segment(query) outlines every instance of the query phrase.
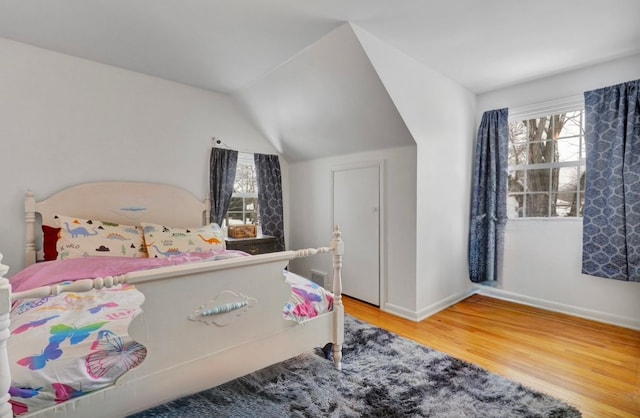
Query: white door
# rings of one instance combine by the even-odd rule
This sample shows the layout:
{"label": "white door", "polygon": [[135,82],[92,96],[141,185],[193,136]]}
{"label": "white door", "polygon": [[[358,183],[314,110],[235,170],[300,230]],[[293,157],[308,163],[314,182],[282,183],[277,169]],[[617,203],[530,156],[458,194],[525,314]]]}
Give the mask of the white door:
{"label": "white door", "polygon": [[340,226],[345,240],[345,252],[342,272],[343,288],[344,294],[378,306],[380,306],[380,166],[371,166],[333,170],[333,181],[334,223]]}

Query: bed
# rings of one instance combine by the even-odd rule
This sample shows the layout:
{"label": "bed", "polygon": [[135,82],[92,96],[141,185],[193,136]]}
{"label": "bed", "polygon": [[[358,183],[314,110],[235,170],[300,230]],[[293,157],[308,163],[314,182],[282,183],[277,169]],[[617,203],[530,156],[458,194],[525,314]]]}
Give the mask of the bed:
{"label": "bed", "polygon": [[[169,185],[133,182],[102,182],[82,184],[65,189],[40,202],[28,191],[25,201],[26,240],[26,268],[9,279],[3,278],[9,267],[0,264],[0,394],[0,418],[12,417],[16,403],[21,417],[112,417],[125,416],[177,398],[209,388],[330,343],[333,367],[340,368],[344,328],[344,312],[341,297],[341,271],[343,248],[340,231],[336,226],[330,246],[249,256],[219,249],[209,251],[207,245],[217,245],[209,220],[209,202],[200,200],[185,190]],[[18,363],[30,370],[58,360],[65,348],[69,350],[82,342],[88,343],[92,351],[83,363],[87,373],[101,379],[113,371],[114,381],[98,389],[74,386],[73,380],[55,386],[56,397],[51,405],[35,410],[22,407],[16,400],[42,388],[14,386],[11,374]],[[320,311],[300,295],[315,285],[286,270],[289,260],[325,253],[332,254],[333,285],[327,310]],[[103,316],[88,323],[70,325],[65,320],[50,328],[47,345],[22,352],[12,345],[18,337],[60,320],[66,312],[75,308]],[[52,260],[50,249],[45,248],[46,226],[58,225],[56,262]],[[101,252],[97,257],[77,242],[93,235],[102,238],[105,244],[89,247]],[[93,259],[106,260],[99,276],[82,269]],[[135,235],[136,229],[143,238],[144,249],[125,240],[127,232]],[[81,266],[76,277],[68,277],[75,265]],[[30,314],[40,309],[40,316],[23,318],[25,312]],[[108,228],[120,228],[106,240]],[[56,269],[66,272],[60,277],[49,274]],[[116,370],[114,358],[118,360],[120,371]],[[111,251],[112,258],[106,257],[104,251]],[[112,300],[115,295],[124,299]]]}

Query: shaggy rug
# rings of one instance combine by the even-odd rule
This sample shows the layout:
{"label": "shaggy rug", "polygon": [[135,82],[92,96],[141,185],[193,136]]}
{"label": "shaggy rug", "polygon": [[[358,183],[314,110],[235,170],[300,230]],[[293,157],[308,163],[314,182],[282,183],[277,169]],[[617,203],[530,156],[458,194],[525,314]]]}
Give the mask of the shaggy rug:
{"label": "shaggy rug", "polygon": [[343,349],[343,370],[339,373],[319,348],[316,353],[305,354],[222,385],[133,415],[129,418],[194,417],[454,417],[581,417],[580,411],[552,397],[529,389],[478,367],[425,347],[347,316],[345,320],[345,343]]}

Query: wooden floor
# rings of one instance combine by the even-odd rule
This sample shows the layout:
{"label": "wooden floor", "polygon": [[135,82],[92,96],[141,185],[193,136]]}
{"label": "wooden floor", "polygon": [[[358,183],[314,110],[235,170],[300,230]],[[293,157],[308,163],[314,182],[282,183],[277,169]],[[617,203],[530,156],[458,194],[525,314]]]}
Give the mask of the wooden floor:
{"label": "wooden floor", "polygon": [[344,297],[345,311],[352,316],[463,360],[470,362],[536,390],[555,396],[578,408],[585,417],[640,417],[640,332],[478,295],[474,295],[459,303],[418,323],[391,315],[365,303]]}

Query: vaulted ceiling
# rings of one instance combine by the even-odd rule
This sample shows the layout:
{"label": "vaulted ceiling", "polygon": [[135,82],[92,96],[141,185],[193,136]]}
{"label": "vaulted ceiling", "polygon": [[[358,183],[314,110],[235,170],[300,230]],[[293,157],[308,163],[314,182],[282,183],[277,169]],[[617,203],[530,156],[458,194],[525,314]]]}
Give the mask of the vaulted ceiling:
{"label": "vaulted ceiling", "polygon": [[[0,37],[234,96],[243,103],[256,124],[276,147],[293,160],[324,156],[316,151],[323,148],[326,155],[411,143],[411,138],[351,28],[353,24],[473,92],[478,93],[640,53],[640,0],[539,0],[530,2],[505,0],[157,0],[0,0]],[[351,143],[343,139],[351,137],[368,138],[368,144]]]}
{"label": "vaulted ceiling", "polygon": [[413,139],[367,56],[350,24],[343,24],[318,41],[253,84],[237,93],[237,97],[249,110],[253,120],[274,145],[292,161],[335,155],[414,144]]}

